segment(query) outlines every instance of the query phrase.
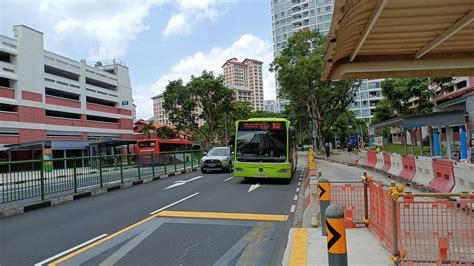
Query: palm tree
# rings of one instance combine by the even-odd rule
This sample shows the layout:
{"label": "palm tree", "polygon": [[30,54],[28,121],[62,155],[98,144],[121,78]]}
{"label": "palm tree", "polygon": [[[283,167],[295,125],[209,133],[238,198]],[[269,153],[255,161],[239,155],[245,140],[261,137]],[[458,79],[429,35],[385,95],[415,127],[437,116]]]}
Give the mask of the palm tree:
{"label": "palm tree", "polygon": [[143,128],[141,132],[147,136],[147,138],[150,138],[151,134],[155,131],[157,130],[155,126],[151,123],[147,123],[149,124],[146,124]]}

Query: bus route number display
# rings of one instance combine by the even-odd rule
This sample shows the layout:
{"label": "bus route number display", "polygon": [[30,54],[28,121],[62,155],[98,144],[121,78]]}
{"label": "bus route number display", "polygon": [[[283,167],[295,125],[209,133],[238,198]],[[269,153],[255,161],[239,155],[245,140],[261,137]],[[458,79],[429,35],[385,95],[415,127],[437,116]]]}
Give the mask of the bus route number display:
{"label": "bus route number display", "polygon": [[284,130],[285,128],[285,126],[283,122],[241,122],[239,127],[240,129],[253,130]]}

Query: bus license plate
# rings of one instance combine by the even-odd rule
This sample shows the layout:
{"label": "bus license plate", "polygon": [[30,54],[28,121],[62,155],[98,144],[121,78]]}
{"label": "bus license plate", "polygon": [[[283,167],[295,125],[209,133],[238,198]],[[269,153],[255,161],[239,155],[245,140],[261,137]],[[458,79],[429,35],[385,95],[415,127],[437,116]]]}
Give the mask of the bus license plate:
{"label": "bus license plate", "polygon": [[261,173],[257,173],[256,176],[257,177],[266,177],[266,174]]}

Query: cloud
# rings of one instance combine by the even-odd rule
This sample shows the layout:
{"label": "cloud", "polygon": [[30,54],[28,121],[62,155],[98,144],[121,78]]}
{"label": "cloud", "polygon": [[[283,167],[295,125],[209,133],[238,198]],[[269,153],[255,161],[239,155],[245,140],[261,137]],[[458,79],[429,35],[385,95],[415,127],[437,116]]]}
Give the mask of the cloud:
{"label": "cloud", "polygon": [[134,89],[134,100],[137,105],[137,117],[142,118],[149,118],[153,116],[152,109],[152,102],[151,97],[163,92],[169,81],[181,78],[186,82],[189,81],[191,75],[200,75],[203,70],[207,70],[212,71],[216,74],[222,74],[221,66],[225,63],[226,60],[236,56],[241,61],[247,58],[257,59],[264,62],[263,70],[264,92],[265,99],[275,99],[275,85],[274,74],[269,72],[268,69],[273,57],[271,42],[259,38],[249,34],[242,36],[230,46],[225,48],[219,47],[213,47],[210,51],[206,52],[201,51],[181,59],[179,62],[172,66],[168,73],[160,77],[157,81],[150,85],[146,86],[136,86]]}
{"label": "cloud", "polygon": [[191,33],[192,26],[202,20],[207,19],[213,21],[220,15],[226,12],[229,4],[234,0],[177,0],[178,8],[178,12],[171,17],[162,33],[163,36],[178,35],[185,35]]}
{"label": "cloud", "polygon": [[[112,0],[90,1],[65,0],[57,1],[42,0],[38,7],[38,13],[52,22],[54,31],[61,38],[67,39],[76,38],[80,40],[96,41],[103,53],[107,52],[110,57],[115,57],[124,55],[128,47],[128,43],[136,38],[137,34],[149,28],[145,21],[152,7],[159,5],[167,0]],[[97,53],[96,49],[93,53]]]}

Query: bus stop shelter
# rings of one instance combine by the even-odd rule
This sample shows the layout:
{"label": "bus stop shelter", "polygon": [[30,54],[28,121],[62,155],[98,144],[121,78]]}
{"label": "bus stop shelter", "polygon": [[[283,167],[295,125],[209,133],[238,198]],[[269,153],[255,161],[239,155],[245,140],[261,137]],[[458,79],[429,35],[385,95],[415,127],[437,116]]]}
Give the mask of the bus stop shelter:
{"label": "bus stop shelter", "polygon": [[[328,41],[322,80],[329,80],[392,78],[474,76],[474,0],[436,0],[424,1],[402,0],[335,0],[333,17],[328,37]],[[474,139],[474,94],[465,98],[466,113],[459,113],[457,119],[465,119],[464,124],[470,138]]]}
{"label": "bus stop shelter", "polygon": [[[430,155],[437,157],[442,156],[441,151],[442,128],[445,128],[446,142],[446,157],[451,159],[451,145],[453,141],[452,132],[452,127],[459,126],[460,132],[459,137],[461,158],[467,159],[467,142],[464,116],[464,112],[460,110],[453,111],[435,112],[434,113],[410,115],[387,120],[371,126],[374,128],[398,127],[404,130],[405,155],[408,153],[407,142],[407,135],[406,131],[410,129],[419,129],[420,139],[420,151],[423,151],[423,134],[421,128],[424,127],[428,127],[429,131]],[[412,154],[414,154],[414,147],[412,141]]]}

